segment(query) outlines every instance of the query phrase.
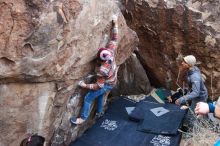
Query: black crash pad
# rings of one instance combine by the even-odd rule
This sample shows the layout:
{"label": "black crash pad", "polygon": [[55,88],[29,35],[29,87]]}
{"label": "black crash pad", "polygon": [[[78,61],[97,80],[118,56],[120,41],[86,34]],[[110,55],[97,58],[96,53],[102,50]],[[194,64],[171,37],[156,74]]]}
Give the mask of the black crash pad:
{"label": "black crash pad", "polygon": [[131,107],[136,105],[137,104],[125,98],[120,98],[118,99],[113,101],[110,105],[105,115],[101,118],[79,138],[74,142],[73,142],[68,146],[153,146],[157,145],[170,146],[178,146],[181,138],[180,134],[173,136],[168,136],[141,132],[136,130],[137,128],[137,123],[128,120],[128,116],[125,108],[127,107]]}
{"label": "black crash pad", "polygon": [[138,127],[138,130],[145,132],[147,132],[159,134],[163,134],[174,135],[178,133],[178,129],[181,127],[184,117],[186,113],[186,110],[182,110],[181,111],[180,106],[173,104],[166,103],[166,104],[151,102],[146,101],[142,101],[137,104],[137,105],[135,109],[133,110],[129,116],[129,119],[140,123]]}

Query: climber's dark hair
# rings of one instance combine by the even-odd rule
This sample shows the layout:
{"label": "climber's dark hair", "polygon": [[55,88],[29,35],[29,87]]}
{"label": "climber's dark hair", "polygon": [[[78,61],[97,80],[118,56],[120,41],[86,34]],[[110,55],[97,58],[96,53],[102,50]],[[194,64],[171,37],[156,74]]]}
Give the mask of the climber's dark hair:
{"label": "climber's dark hair", "polygon": [[20,146],[43,146],[44,144],[45,138],[36,134],[32,134],[34,135],[30,135],[26,138],[21,141]]}

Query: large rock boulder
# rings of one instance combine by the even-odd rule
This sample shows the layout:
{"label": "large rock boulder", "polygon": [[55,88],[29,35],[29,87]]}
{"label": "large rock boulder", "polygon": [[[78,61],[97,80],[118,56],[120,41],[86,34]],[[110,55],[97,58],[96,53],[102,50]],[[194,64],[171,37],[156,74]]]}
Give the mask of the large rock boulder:
{"label": "large rock boulder", "polygon": [[[220,95],[219,91],[220,87],[220,50],[219,52],[220,44],[220,18],[219,20],[220,5],[220,1],[198,0],[139,0],[122,0],[121,8],[129,26],[137,33],[140,41],[139,46],[139,54],[143,65],[152,84],[156,86],[166,86],[174,89],[178,86],[176,84],[178,72],[178,59],[185,55],[195,55],[200,64],[198,65],[201,70],[206,76],[206,85],[209,90],[209,95],[212,97],[217,97]],[[179,80],[178,85],[183,86],[183,80]],[[180,77],[185,73],[180,72]]]}
{"label": "large rock boulder", "polygon": [[[1,69],[0,74],[0,92],[0,111],[1,115],[0,124],[0,146],[17,145],[25,133],[29,132],[38,133],[46,137],[47,144],[54,145],[68,145],[69,141],[79,136],[78,132],[87,129],[72,127],[69,123],[69,119],[72,114],[78,115],[81,108],[83,97],[86,91],[82,91],[76,87],[77,82],[93,71],[97,48],[104,47],[109,38],[111,25],[111,16],[116,13],[119,18],[119,31],[120,35],[116,58],[118,65],[122,64],[131,54],[136,46],[138,40],[135,32],[128,28],[124,19],[115,1],[109,0],[102,2],[98,0],[60,0],[56,1],[52,0],[0,0],[0,65]],[[69,97],[74,93],[71,103],[74,103],[69,106]]]}

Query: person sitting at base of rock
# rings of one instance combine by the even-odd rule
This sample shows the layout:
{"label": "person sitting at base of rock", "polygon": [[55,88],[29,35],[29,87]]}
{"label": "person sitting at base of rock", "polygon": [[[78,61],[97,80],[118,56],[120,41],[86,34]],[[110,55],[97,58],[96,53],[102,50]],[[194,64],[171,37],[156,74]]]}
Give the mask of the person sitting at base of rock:
{"label": "person sitting at base of rock", "polygon": [[30,135],[21,141],[20,146],[43,146],[45,141],[45,138],[39,135],[35,134],[34,135]]}
{"label": "person sitting at base of rock", "polygon": [[[192,128],[195,122],[196,118],[194,112],[192,112],[195,108],[197,103],[200,102],[206,102],[206,101],[208,98],[208,94],[206,86],[205,86],[203,78],[201,73],[199,69],[196,65],[196,59],[193,55],[189,55],[184,57],[182,62],[181,63],[180,67],[181,71],[187,71],[187,75],[186,77],[188,86],[188,90],[189,90],[187,94],[182,96],[175,101],[175,104],[180,105],[184,105],[180,107],[182,108],[180,109],[185,109],[189,108],[189,109],[184,119],[183,124],[183,128],[186,131]],[[188,103],[191,102],[191,104]]]}
{"label": "person sitting at base of rock", "polygon": [[187,80],[188,86],[192,89],[185,95],[184,95],[176,100],[175,103],[175,104],[179,105],[187,102],[190,101],[192,102],[190,107],[193,109],[194,109],[197,103],[201,101],[206,102],[207,98],[208,98],[208,94],[207,89],[205,85],[203,80],[202,75],[198,67],[194,65],[196,64],[196,58],[192,55],[189,55],[184,57],[182,62],[181,64],[181,68],[187,70]]}
{"label": "person sitting at base of rock", "polygon": [[96,83],[91,84],[87,84],[83,81],[79,81],[79,86],[83,87],[84,88],[90,89],[90,90],[86,95],[84,98],[84,103],[81,115],[81,117],[76,119],[73,117],[70,118],[70,122],[73,124],[82,124],[89,116],[92,104],[95,99],[98,98],[97,110],[96,117],[100,117],[104,114],[103,109],[104,100],[104,96],[106,92],[112,90],[112,88],[116,85],[117,77],[117,68],[115,60],[115,51],[117,47],[118,39],[118,33],[117,16],[114,15],[112,21],[112,37],[110,42],[108,43],[107,48],[100,48],[97,54],[97,56],[100,61],[100,65],[97,70],[96,79]]}

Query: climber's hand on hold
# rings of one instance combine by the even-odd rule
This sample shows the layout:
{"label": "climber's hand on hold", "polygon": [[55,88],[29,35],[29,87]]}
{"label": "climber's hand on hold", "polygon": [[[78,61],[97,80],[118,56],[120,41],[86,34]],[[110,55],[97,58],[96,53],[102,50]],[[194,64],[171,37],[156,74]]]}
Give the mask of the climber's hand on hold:
{"label": "climber's hand on hold", "polygon": [[84,81],[80,81],[78,84],[79,86],[85,88],[86,86],[86,85]]}
{"label": "climber's hand on hold", "polygon": [[112,20],[113,24],[116,24],[118,19],[118,16],[114,14],[112,17]]}

